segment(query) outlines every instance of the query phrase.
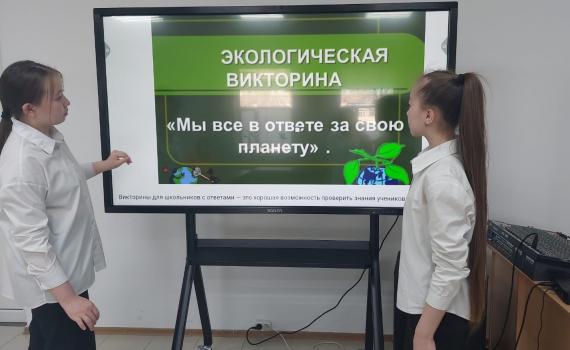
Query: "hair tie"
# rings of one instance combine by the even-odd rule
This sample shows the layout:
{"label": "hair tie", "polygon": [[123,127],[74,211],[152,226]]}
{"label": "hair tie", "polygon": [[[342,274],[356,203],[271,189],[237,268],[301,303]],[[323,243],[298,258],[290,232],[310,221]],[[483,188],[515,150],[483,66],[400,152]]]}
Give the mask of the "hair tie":
{"label": "hair tie", "polygon": [[463,73],[456,75],[456,80],[459,84],[463,85],[465,80],[465,74]]}
{"label": "hair tie", "polygon": [[6,109],[2,111],[1,116],[0,114],[1,119],[10,119],[11,117],[11,113]]}

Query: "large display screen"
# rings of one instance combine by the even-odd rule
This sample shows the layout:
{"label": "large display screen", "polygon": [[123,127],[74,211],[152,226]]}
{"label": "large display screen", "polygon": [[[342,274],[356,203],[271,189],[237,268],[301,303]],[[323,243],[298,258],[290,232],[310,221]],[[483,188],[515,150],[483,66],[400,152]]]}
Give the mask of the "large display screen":
{"label": "large display screen", "polygon": [[410,135],[406,116],[410,88],[423,72],[438,69],[454,69],[457,3],[420,3],[367,5],[94,9],[103,155],[115,148],[130,153],[133,163],[104,176],[105,202],[108,211],[182,212],[365,213],[401,211],[412,179],[410,160],[425,147],[425,142]]}

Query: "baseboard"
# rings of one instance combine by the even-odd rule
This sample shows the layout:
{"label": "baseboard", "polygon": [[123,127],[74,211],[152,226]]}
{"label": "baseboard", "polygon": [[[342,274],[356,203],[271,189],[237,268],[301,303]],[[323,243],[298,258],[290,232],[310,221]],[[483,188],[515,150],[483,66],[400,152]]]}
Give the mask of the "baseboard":
{"label": "baseboard", "polygon": [[[113,327],[96,327],[96,333],[104,335],[142,335],[167,336],[174,334],[174,329],[162,328],[135,328]],[[327,332],[301,332],[291,335],[287,335],[287,338],[294,339],[328,339],[340,341],[360,341],[364,342],[365,338],[363,333],[349,333]],[[246,330],[212,330],[213,337],[245,337]],[[191,336],[202,336],[202,329],[187,329],[184,335]],[[270,336],[275,334],[274,332],[266,331],[256,332],[256,336],[263,337]],[[385,341],[393,341],[393,335],[384,335]]]}
{"label": "baseboard", "polygon": [[[138,328],[116,327],[96,327],[95,332],[99,335],[135,335],[158,336],[170,336],[174,334],[174,329],[164,328]],[[365,342],[364,334],[360,333],[317,332],[302,332],[286,336],[290,339],[328,339],[338,341],[358,341]],[[245,337],[246,330],[212,330],[213,337]],[[202,331],[199,329],[186,329],[185,336],[202,336]],[[264,331],[255,333],[260,337],[267,337],[275,334],[274,332]],[[383,339],[387,342],[393,342],[393,335],[385,335]],[[23,333],[28,333],[27,327]]]}
{"label": "baseboard", "polygon": [[18,309],[0,309],[0,323],[15,323],[26,322],[26,316],[24,310]]}

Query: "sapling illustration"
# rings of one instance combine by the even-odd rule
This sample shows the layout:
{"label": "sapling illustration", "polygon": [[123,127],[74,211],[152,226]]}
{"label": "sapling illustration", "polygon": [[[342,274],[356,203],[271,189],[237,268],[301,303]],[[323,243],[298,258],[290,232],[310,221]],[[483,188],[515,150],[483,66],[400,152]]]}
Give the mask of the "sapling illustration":
{"label": "sapling illustration", "polygon": [[[400,184],[409,185],[410,181],[408,173],[406,169],[398,165],[394,164],[394,161],[400,154],[405,145],[398,143],[384,143],[379,145],[374,156],[362,149],[351,149],[350,152],[360,157],[360,158],[346,162],[343,169],[344,180],[346,184],[352,184],[365,185],[395,185]],[[362,165],[367,166],[361,171]]]}

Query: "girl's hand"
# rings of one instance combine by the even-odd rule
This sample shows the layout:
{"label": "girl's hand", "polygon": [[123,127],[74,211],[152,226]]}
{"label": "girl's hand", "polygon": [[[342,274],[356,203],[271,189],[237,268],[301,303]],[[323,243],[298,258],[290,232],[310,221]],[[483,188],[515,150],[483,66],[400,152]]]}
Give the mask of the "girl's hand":
{"label": "girl's hand", "polygon": [[414,334],[413,345],[413,350],[436,350],[435,342],[434,341],[433,337],[424,337],[416,334],[415,336]]}
{"label": "girl's hand", "polygon": [[434,336],[445,314],[445,311],[434,308],[429,305],[426,305],[423,311],[419,321],[415,329],[413,343],[413,350],[436,350]]}
{"label": "girl's hand", "polygon": [[106,160],[93,163],[96,174],[114,169],[124,164],[124,163],[131,164],[132,160],[128,154],[124,152],[116,150],[113,150],[109,156]]}
{"label": "girl's hand", "polygon": [[125,163],[129,164],[132,163],[131,159],[127,153],[121,151],[115,150],[113,150],[107,159],[104,161],[108,167],[109,168],[105,170],[111,170],[116,168],[120,166]]}
{"label": "girl's hand", "polygon": [[60,304],[70,319],[77,323],[78,326],[84,331],[88,328],[89,330],[94,331],[94,327],[100,316],[99,311],[95,305],[89,300],[80,296],[75,296],[63,302],[60,302]]}
{"label": "girl's hand", "polygon": [[69,318],[75,322],[84,332],[88,327],[92,332],[96,323],[100,316],[99,311],[95,305],[89,300],[80,296],[76,295],[74,290],[69,282],[65,282],[59,286],[49,290],[50,291],[66,313]]}

